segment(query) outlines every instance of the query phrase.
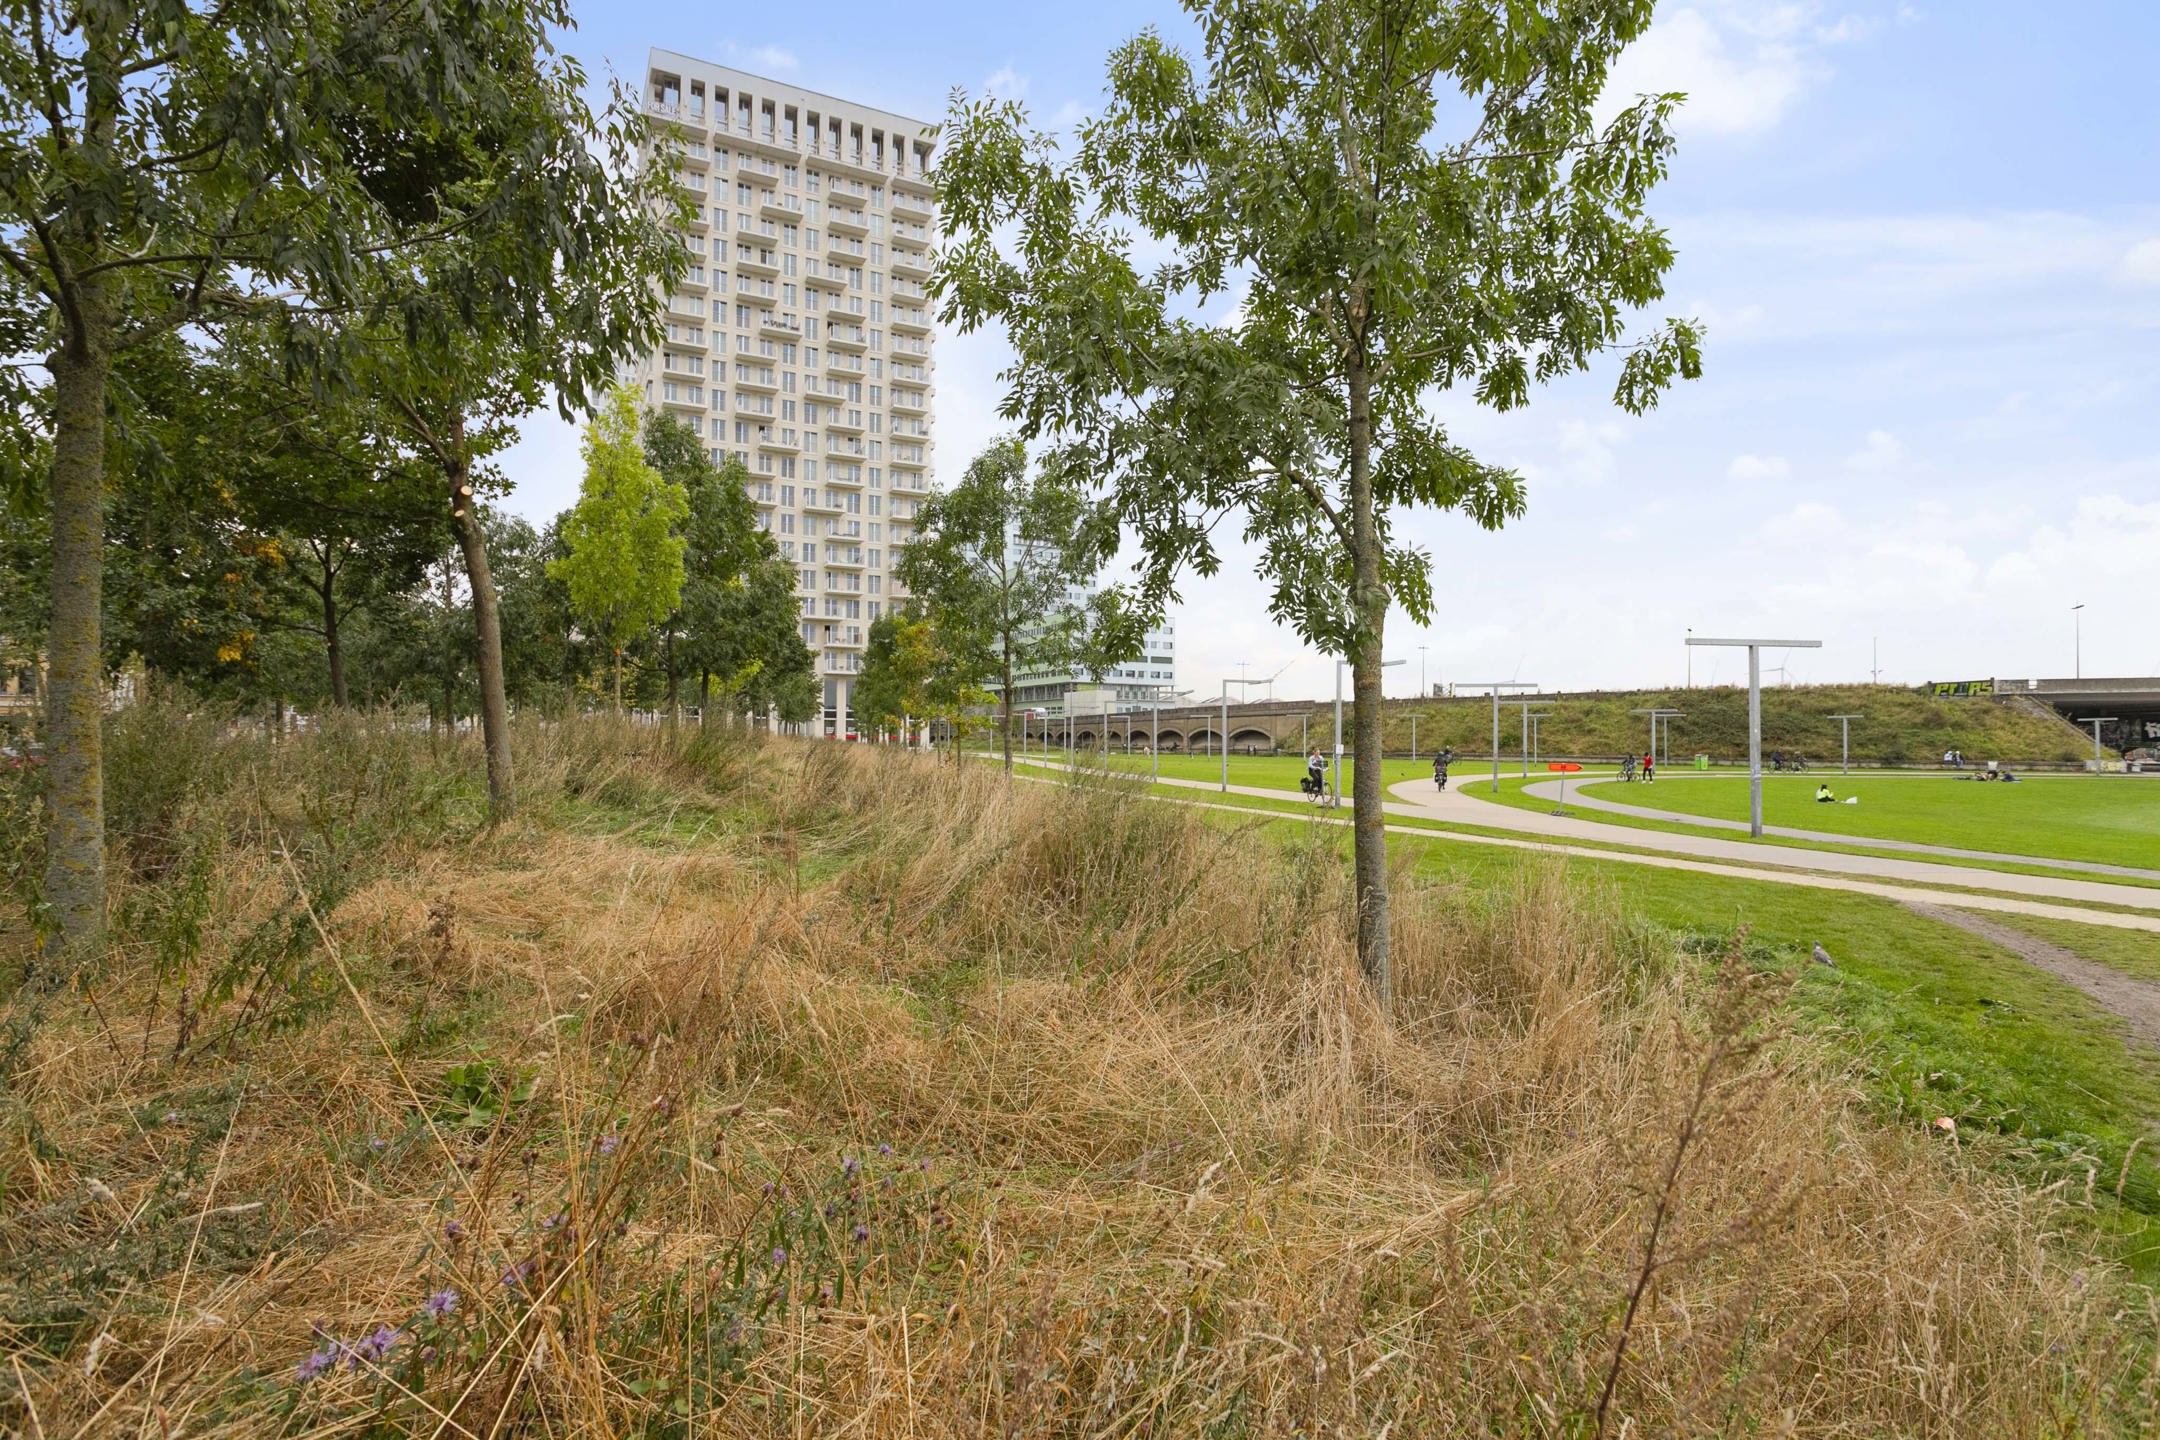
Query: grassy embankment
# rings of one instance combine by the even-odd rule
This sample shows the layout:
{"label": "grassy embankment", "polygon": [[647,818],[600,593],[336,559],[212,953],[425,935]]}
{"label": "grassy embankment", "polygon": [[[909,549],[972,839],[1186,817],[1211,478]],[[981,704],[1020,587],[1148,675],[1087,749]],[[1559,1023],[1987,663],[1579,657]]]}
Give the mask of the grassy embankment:
{"label": "grassy embankment", "polygon": [[[2033,1048],[2032,1086],[2105,1076],[2089,1019],[1990,978],[1984,1014],[1950,999],[1954,952],[1882,959],[1889,1038],[1825,1034],[1824,977],[1779,978],[1786,942],[1757,933],[1736,953],[1699,895],[1665,918],[1595,874],[1437,844],[1404,856],[1394,1013],[1376,1014],[1355,977],[1337,832],[1137,803],[1113,786],[1022,786],[862,748],[668,736],[584,721],[521,732],[521,819],[488,831],[471,747],[343,726],[274,748],[165,712],[122,716],[112,741],[120,941],[108,966],[55,998],[11,993],[4,1241],[8,1425],[31,1433],[806,1434],[1582,1433],[1614,1376],[1609,1432],[1747,1428],[1751,1416],[1798,1433],[2136,1431],[2156,1418],[2145,1295],[2074,1220],[2112,1213],[2113,1180],[2019,1132],[2037,1105],[2004,1116],[1952,1102],[1976,1087],[1918,1075],[1909,990],[1935,988],[1945,1052],[2020,1026],[2075,1039]],[[0,919],[0,956],[14,985],[30,959],[23,912]],[[10,868],[35,860],[20,789],[5,793]],[[1836,984],[1879,988],[1858,958],[1866,915],[1822,938],[1856,950]],[[2134,1209],[2153,1185],[2140,1155],[2123,1190]],[[1966,1116],[1955,1138],[1927,1124],[1937,1107]],[[2076,1177],[2043,1195],[2020,1176]]]}
{"label": "grassy embankment", "polygon": [[[1802,753],[1817,763],[1835,762],[1840,753],[1840,726],[1827,717],[1842,712],[1866,717],[1851,724],[1852,756],[1860,763],[1927,764],[1956,747],[1973,760],[2076,762],[2092,756],[2090,736],[2042,708],[1983,699],[1950,700],[1892,686],[1800,686],[1766,688],[1763,693],[1763,749]],[[1608,758],[1642,753],[1648,746],[1648,719],[1628,712],[1657,706],[1686,712],[1670,723],[1670,751],[1675,764],[1700,752],[1720,763],[1745,761],[1747,743],[1745,687],[1721,686],[1538,697],[1533,708],[1551,714],[1538,725],[1543,755]],[[1411,710],[1420,712],[1416,737],[1422,754],[1445,743],[1463,754],[1490,754],[1491,716],[1489,699],[1463,698],[1388,702],[1384,733],[1389,752],[1408,752]],[[1519,710],[1504,702],[1501,712],[1501,748],[1504,756],[1520,750]]]}

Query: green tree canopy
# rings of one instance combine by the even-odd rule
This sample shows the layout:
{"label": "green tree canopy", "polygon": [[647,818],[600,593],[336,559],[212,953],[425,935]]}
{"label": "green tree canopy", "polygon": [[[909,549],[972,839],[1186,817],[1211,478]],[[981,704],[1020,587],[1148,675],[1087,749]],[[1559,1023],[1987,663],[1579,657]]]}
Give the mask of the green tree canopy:
{"label": "green tree canopy", "polygon": [[[1005,768],[1012,768],[1011,722],[1017,677],[1027,671],[1070,661],[1082,619],[1072,591],[1099,566],[1104,539],[1070,474],[1049,477],[1032,474],[1023,443],[1010,438],[996,441],[970,464],[959,484],[924,501],[913,537],[900,551],[894,573],[922,605],[936,631],[938,652],[953,684],[977,690],[993,680],[999,684]],[[1106,667],[1137,653],[1138,632],[1127,626],[1088,630],[1095,643],[1089,657]]]}
{"label": "green tree canopy", "polygon": [[[1659,299],[1673,249],[1645,206],[1671,155],[1672,95],[1643,98],[1601,125],[1595,117],[1612,63],[1649,24],[1653,0],[1523,0],[1185,0],[1203,42],[1199,64],[1149,31],[1111,54],[1108,104],[1067,159],[1010,103],[956,101],[939,165],[940,205],[952,237],[934,284],[944,318],[964,330],[1000,322],[1016,349],[1004,410],[1043,450],[1046,478],[1090,489],[1140,546],[1149,607],[1172,595],[1181,570],[1215,571],[1217,522],[1237,514],[1272,586],[1271,610],[1310,641],[1353,661],[1356,678],[1356,885],[1360,958],[1383,1001],[1388,987],[1388,923],[1380,764],[1381,643],[1391,602],[1425,622],[1432,616],[1430,557],[1395,534],[1394,517],[1407,507],[1457,508],[1490,529],[1523,512],[1521,478],[1455,443],[1429,408],[1437,392],[1464,389],[1499,410],[1526,403],[1532,385],[1580,370],[1625,339],[1629,313]],[[1673,320],[1628,347],[1614,399],[1639,413],[1675,378],[1699,370],[1697,327]],[[1235,294],[1235,318],[1217,326],[1196,317]],[[1136,233],[1162,262],[1144,271],[1134,257]]]}
{"label": "green tree canopy", "polygon": [[562,522],[565,557],[550,564],[549,571],[566,586],[572,607],[610,646],[614,663],[614,700],[620,708],[623,647],[674,612],[683,589],[685,542],[677,528],[690,512],[684,487],[647,463],[640,439],[636,395],[625,385],[613,389],[587,426],[584,441],[585,473],[578,501]]}

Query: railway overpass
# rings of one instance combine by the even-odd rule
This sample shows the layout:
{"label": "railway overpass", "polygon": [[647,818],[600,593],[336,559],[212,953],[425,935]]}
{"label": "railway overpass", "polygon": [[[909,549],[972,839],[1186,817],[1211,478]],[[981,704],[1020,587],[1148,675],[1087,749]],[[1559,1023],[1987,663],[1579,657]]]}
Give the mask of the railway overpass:
{"label": "railway overpass", "polygon": [[[1069,740],[1081,748],[1144,751],[1157,742],[1163,753],[1220,753],[1226,743],[1231,753],[1258,754],[1296,751],[1306,744],[1332,747],[1333,707],[1327,702],[1268,702],[1229,705],[1226,724],[1222,705],[1190,705],[1071,717],[1015,716],[1016,734],[1023,726],[1030,743],[1065,744]],[[1350,707],[1344,706],[1347,745]]]}
{"label": "railway overpass", "polygon": [[2101,725],[2102,744],[2119,752],[2141,748],[2160,748],[2160,677],[2082,677],[2065,679],[1994,679],[1994,698],[2007,701],[2023,698],[2045,704],[2088,731],[2091,717],[2112,717]]}

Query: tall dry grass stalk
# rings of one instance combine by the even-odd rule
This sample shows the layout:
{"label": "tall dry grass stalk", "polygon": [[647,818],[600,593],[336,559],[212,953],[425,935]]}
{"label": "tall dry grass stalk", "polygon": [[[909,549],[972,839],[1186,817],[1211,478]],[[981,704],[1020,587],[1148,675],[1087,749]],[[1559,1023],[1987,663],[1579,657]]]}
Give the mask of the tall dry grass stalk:
{"label": "tall dry grass stalk", "polygon": [[1709,969],[1619,925],[1607,899],[1555,866],[1480,893],[1399,876],[1395,1012],[1376,1014],[1358,982],[1337,842],[1138,801],[1105,785],[1033,786],[890,754],[562,721],[522,735],[525,820],[483,831],[472,754],[361,724],[277,748],[202,730],[137,799],[122,947],[27,1048],[5,1110],[5,1419],[25,1435],[836,1436],[1657,1434],[1930,1435],[2136,1433],[2153,1420],[2152,1318],[2116,1277],[2051,1236],[2050,1202],[1961,1167],[1955,1153],[1880,1126],[1816,1047],[1779,1029],[1780,983],[1728,960]]}

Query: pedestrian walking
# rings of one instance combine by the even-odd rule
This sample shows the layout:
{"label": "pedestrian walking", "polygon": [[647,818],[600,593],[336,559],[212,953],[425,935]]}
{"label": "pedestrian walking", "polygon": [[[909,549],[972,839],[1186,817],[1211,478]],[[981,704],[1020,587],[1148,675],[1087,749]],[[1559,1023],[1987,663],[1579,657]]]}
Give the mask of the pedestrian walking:
{"label": "pedestrian walking", "polygon": [[1654,754],[1646,753],[1641,762],[1641,770],[1643,781],[1649,783],[1654,781],[1655,759]]}

